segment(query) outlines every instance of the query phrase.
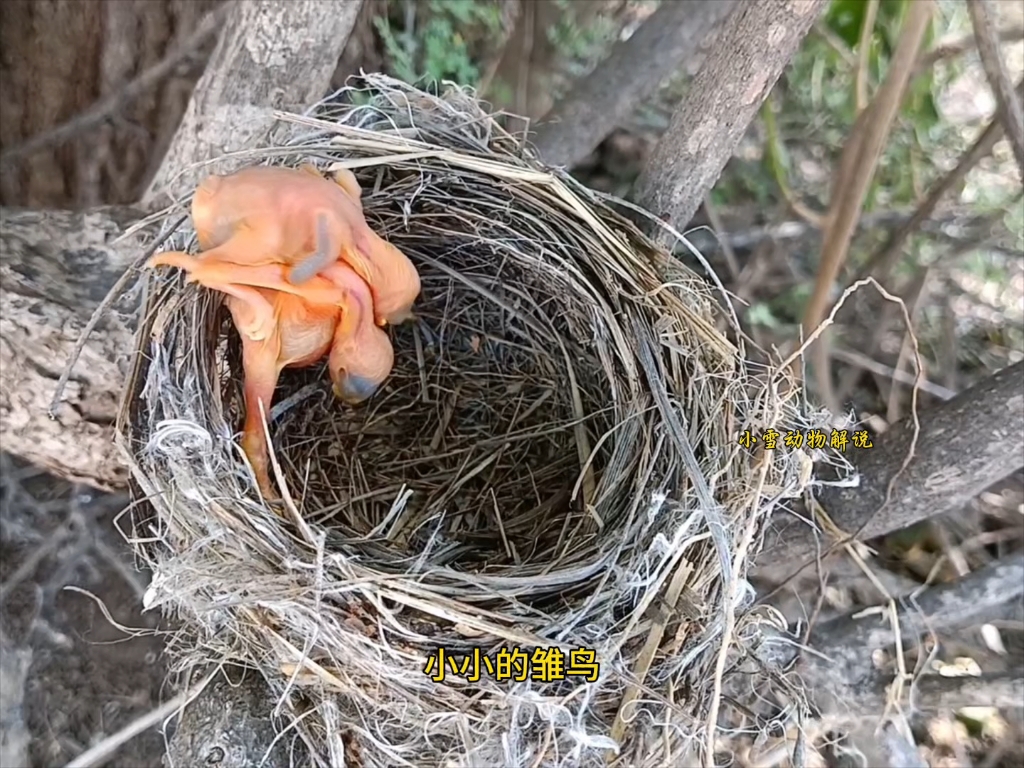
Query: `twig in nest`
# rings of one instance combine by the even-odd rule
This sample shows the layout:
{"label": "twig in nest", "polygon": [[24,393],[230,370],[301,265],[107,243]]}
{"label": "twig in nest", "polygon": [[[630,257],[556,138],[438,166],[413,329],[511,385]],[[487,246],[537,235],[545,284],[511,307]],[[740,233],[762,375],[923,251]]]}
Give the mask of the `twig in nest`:
{"label": "twig in nest", "polygon": [[111,288],[103,300],[94,311],[74,346],[68,361],[60,377],[48,410],[50,418],[56,418],[56,410],[75,366],[90,336],[104,315],[121,295],[132,279],[136,278],[139,269],[186,219],[187,215],[181,217],[165,234],[156,238],[150,248],[133,262]]}
{"label": "twig in nest", "polygon": [[194,55],[221,27],[231,3],[226,3],[205,16],[191,35],[160,61],[147,69],[115,93],[100,100],[84,111],[61,125],[36,135],[0,154],[0,167],[6,167],[42,149],[63,143],[91,130],[117,114],[133,101],[168,76],[178,67]]}
{"label": "twig in nest", "polygon": [[998,38],[993,20],[994,12],[994,5],[991,0],[968,0],[967,4],[971,19],[981,61],[996,100],[999,119],[1003,123],[1021,174],[1024,176],[1024,116],[1021,100],[1015,92],[1005,64],[1000,53]]}

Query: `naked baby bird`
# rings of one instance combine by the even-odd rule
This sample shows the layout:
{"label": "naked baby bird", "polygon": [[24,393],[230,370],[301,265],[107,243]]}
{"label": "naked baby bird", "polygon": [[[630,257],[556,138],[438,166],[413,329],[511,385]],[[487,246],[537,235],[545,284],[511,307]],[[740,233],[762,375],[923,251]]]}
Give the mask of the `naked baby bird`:
{"label": "naked baby bird", "polygon": [[366,285],[351,268],[343,264],[335,264],[325,268],[325,275],[310,278],[310,288],[327,296],[333,289],[337,294],[335,303],[314,303],[290,293],[259,288],[253,290],[269,309],[273,321],[268,326],[262,313],[264,309],[250,299],[228,294],[226,303],[242,339],[245,419],[241,445],[253,469],[261,492],[266,499],[277,497],[270,480],[268,447],[260,408],[268,417],[278,379],[283,369],[310,366],[328,354],[328,368],[335,396],[348,404],[356,404],[370,397],[389,375],[394,363],[393,349],[387,334],[373,321],[372,298]]}
{"label": "naked baby bird", "polygon": [[[412,306],[420,291],[420,279],[413,263],[398,249],[376,234],[363,218],[360,187],[353,174],[345,168],[335,172],[333,181],[326,179],[310,164],[296,169],[280,167],[250,167],[226,176],[213,175],[204,180],[194,194],[191,213],[202,255],[201,263],[192,265],[191,276],[199,283],[231,294],[224,286],[242,285],[279,290],[299,296],[306,295],[308,281],[339,260],[349,265],[368,285],[373,301],[374,320],[380,325],[400,323],[412,317]],[[180,266],[182,252],[167,252],[156,257],[149,263]],[[280,264],[287,266],[284,273],[265,269]]]}
{"label": "naked baby bird", "polygon": [[268,451],[260,410],[268,415],[279,375],[284,368],[309,366],[326,355],[336,397],[352,405],[370,397],[390,373],[395,358],[391,343],[381,326],[406,320],[420,289],[419,275],[405,255],[371,231],[363,218],[359,187],[350,171],[337,172],[331,182],[309,165],[299,169],[255,167],[227,176],[212,176],[202,183],[192,199],[192,218],[202,254],[195,256],[182,252],[161,253],[149,260],[148,266],[175,266],[188,272],[188,280],[226,294],[226,303],[242,339],[243,353],[245,416],[242,444],[264,496],[274,498],[268,470]]}

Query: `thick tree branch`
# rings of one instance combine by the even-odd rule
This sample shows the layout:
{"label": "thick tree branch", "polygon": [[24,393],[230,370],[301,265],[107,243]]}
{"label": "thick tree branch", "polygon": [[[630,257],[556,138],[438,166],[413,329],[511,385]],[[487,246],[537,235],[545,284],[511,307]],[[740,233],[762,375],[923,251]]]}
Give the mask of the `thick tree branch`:
{"label": "thick tree branch", "polygon": [[[886,614],[863,616],[856,614],[838,618],[820,625],[812,631],[807,644],[827,658],[807,653],[801,661],[798,671],[807,689],[812,692],[817,706],[828,713],[855,716],[877,716],[885,702],[886,686],[893,681],[894,670],[878,670],[872,652],[879,649],[891,653],[897,638]],[[898,599],[897,613],[902,643],[909,647],[930,631],[937,632],[940,643],[951,630],[978,625],[1005,615],[1007,608],[1024,597],[1024,555],[1018,554],[990,564],[956,582],[927,589],[912,601]],[[933,675],[922,677],[917,684],[914,701],[917,709],[930,710],[979,704],[990,706],[1021,706],[1021,692],[1024,688],[1023,670],[1017,669],[1008,676],[995,675],[988,678],[947,680]]]}
{"label": "thick tree branch", "polygon": [[[991,485],[1024,465],[1024,362],[1018,362],[985,379],[950,400],[920,414],[920,431],[911,461],[896,483],[891,499],[886,503],[887,487],[908,453],[913,435],[912,417],[905,418],[876,440],[874,448],[858,450],[855,455],[859,477],[858,487],[826,487],[821,493],[821,503],[837,527],[863,541],[960,508]],[[805,561],[805,566],[836,542],[819,542],[816,532],[805,523],[790,516],[774,520],[759,560],[762,564]]]}
{"label": "thick tree branch", "polygon": [[662,4],[626,41],[616,43],[609,54],[590,74],[573,84],[570,94],[556,104],[537,130],[534,142],[543,160],[549,164],[572,167],[588,155],[671,75],[680,70],[699,49],[700,45],[737,5],[737,0],[719,0],[713,3],[702,0],[676,0]]}
{"label": "thick tree branch", "polygon": [[[358,15],[363,0],[245,0],[232,7],[222,35],[192,96],[181,124],[142,202],[148,207],[162,203],[164,195],[175,199],[193,190],[200,175],[210,172],[194,166],[198,163],[267,142],[274,127],[273,109],[301,111],[324,96],[331,77]],[[226,161],[216,167],[220,173],[252,160]]]}
{"label": "thick tree branch", "polygon": [[112,442],[112,425],[116,415],[127,355],[132,346],[130,329],[113,313],[104,320],[90,339],[52,420],[46,410],[69,355],[91,314],[144,245],[140,236],[113,244],[128,223],[140,217],[139,210],[107,208],[81,212],[0,210],[0,417],[3,449],[35,463],[62,477],[107,490],[123,486],[127,476]]}
{"label": "thick tree branch", "polygon": [[729,16],[719,33],[716,44],[692,82],[686,96],[674,112],[667,131],[657,145],[637,183],[636,199],[641,206],[678,229],[684,228],[718,178],[761,105],[825,5],[824,0],[748,0]]}
{"label": "thick tree branch", "polygon": [[996,98],[998,116],[1004,126],[1022,176],[1024,176],[1024,113],[1021,99],[1015,92],[1008,72],[999,50],[999,38],[994,22],[995,10],[993,0],[968,0],[967,5],[971,18],[980,58],[988,80]]}

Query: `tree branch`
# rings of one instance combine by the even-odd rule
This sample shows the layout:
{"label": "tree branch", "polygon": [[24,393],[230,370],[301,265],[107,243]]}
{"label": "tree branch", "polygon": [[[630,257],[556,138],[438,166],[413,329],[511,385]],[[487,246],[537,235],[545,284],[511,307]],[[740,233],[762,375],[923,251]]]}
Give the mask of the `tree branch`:
{"label": "tree branch", "polygon": [[[951,59],[962,55],[976,46],[976,40],[973,33],[958,38],[945,41],[940,41],[931,49],[920,57],[914,68],[914,76],[920,75],[934,67],[937,63]],[[1014,26],[1001,29],[996,34],[999,43],[1012,42],[1024,39],[1024,26]]]}
{"label": "tree branch", "polygon": [[[898,481],[889,504],[885,503],[889,482],[900,468],[913,439],[913,420],[909,416],[889,429],[870,449],[860,449],[856,455],[859,484],[855,487],[825,487],[820,494],[820,501],[837,527],[863,541],[960,508],[991,485],[1024,465],[1024,395],[1019,384],[1024,378],[1024,361],[1003,369],[920,415],[920,430],[913,457]],[[775,518],[759,559],[760,564],[807,561],[801,568],[814,562],[816,555],[831,543],[819,542],[817,532],[801,520],[789,516]]]}
{"label": "tree branch", "polygon": [[131,331],[117,315],[107,316],[88,342],[53,419],[47,417],[48,404],[69,355],[91,314],[127,267],[145,246],[140,235],[115,244],[115,240],[141,213],[133,209],[103,208],[80,213],[10,209],[0,210],[0,420],[3,424],[3,448],[45,468],[63,478],[108,490],[123,486],[128,476],[111,439],[128,351],[132,348]]}
{"label": "tree branch", "polygon": [[698,50],[700,45],[737,5],[737,0],[719,0],[713,3],[702,0],[676,0],[661,5],[627,40],[615,44],[609,54],[590,74],[573,84],[570,94],[554,107],[537,130],[534,142],[543,160],[549,164],[572,167],[588,155],[671,75],[679,70]]}
{"label": "tree branch", "polygon": [[[889,238],[867,261],[855,279],[860,279],[869,275],[879,276],[891,270],[899,256],[906,239],[918,229],[929,218],[945,195],[960,184],[977,164],[991,153],[996,144],[1004,134],[1003,124],[997,115],[969,149],[964,152],[956,166],[936,182],[910,218],[899,227]],[[1016,92],[1024,98],[1024,78],[1016,86]]]}
{"label": "tree branch", "polygon": [[[176,134],[142,201],[146,207],[158,206],[167,195],[173,200],[193,190],[203,172],[195,165],[226,154],[252,148],[270,139],[275,123],[271,112],[276,109],[300,111],[322,98],[358,15],[363,0],[246,0],[233,6],[221,37],[195,89]],[[224,173],[252,159],[221,162],[216,170]]]}
{"label": "tree branch", "polygon": [[64,123],[34,136],[0,154],[0,167],[6,169],[20,160],[42,149],[63,143],[98,126],[118,113],[127,105],[168,76],[180,65],[192,57],[223,27],[228,7],[222,6],[206,15],[192,34],[158,63],[147,69],[116,92],[98,101],[83,112]]}
{"label": "tree branch", "polygon": [[994,9],[992,0],[968,0],[967,4],[978,48],[979,55],[988,80],[995,96],[998,116],[1004,127],[1014,153],[1020,172],[1024,177],[1024,117],[1021,100],[1014,91],[1013,86],[1000,52],[998,34],[993,21]]}
{"label": "tree branch", "polygon": [[[797,669],[807,689],[812,692],[817,706],[827,712],[857,716],[878,716],[886,700],[886,686],[893,680],[893,673],[877,670],[872,654],[876,650],[892,651],[897,638],[886,614],[861,617],[856,613],[821,624],[812,631],[807,644],[828,658],[806,653]],[[943,634],[955,629],[978,625],[999,617],[1024,595],[1024,555],[1018,554],[990,564],[953,583],[929,588],[912,601],[897,599],[897,613],[902,643],[912,645],[930,630]],[[931,675],[921,677],[916,686],[914,702],[917,709],[928,710],[982,704],[989,706],[1020,706],[1024,670],[1017,669],[1008,677],[948,680]]]}
{"label": "tree branch", "polygon": [[688,93],[672,115],[668,129],[654,150],[637,182],[636,199],[643,208],[680,230],[686,226],[708,192],[712,188],[761,105],[825,5],[824,0],[747,0],[726,20],[713,49],[690,85]]}
{"label": "tree branch", "polygon": [[[887,74],[870,105],[860,113],[844,146],[834,177],[815,285],[805,308],[802,324],[804,338],[810,337],[825,316],[830,300],[832,287],[846,259],[862,208],[891,129],[903,100],[912,70],[934,10],[932,0],[919,0],[909,6]],[[810,354],[817,380],[818,398],[834,413],[839,410],[833,394],[828,351],[828,333],[811,345]]]}

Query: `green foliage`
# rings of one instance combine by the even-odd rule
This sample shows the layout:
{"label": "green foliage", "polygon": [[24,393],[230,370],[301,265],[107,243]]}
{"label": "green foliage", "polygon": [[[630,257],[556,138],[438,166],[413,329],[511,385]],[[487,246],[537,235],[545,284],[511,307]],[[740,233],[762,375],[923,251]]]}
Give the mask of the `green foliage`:
{"label": "green foliage", "polygon": [[547,30],[548,39],[554,45],[566,62],[571,76],[579,76],[589,69],[606,49],[608,44],[616,31],[615,25],[609,17],[599,16],[588,24],[580,25],[575,13],[576,8],[571,0],[555,0],[556,4],[563,12],[557,23]]}
{"label": "green foliage", "polygon": [[383,44],[391,74],[409,83],[451,81],[464,85],[477,85],[480,75],[471,41],[485,41],[501,32],[502,12],[498,3],[481,0],[407,0],[391,5],[392,15],[373,19]]}

